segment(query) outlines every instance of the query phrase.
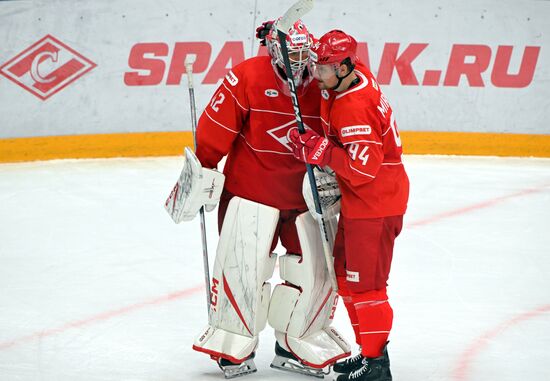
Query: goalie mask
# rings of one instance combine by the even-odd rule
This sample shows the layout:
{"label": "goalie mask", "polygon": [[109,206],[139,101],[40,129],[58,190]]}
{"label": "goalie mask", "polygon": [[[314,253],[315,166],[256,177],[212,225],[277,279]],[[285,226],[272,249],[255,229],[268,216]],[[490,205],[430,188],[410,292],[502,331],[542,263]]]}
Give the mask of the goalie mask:
{"label": "goalie mask", "polygon": [[[307,70],[309,51],[313,41],[313,37],[301,20],[297,20],[287,32],[286,43],[289,55],[290,64],[295,85],[298,86],[308,83],[310,80]],[[269,33],[266,37],[266,44],[276,73],[281,80],[286,83],[286,72],[276,25],[280,18],[274,22]]]}

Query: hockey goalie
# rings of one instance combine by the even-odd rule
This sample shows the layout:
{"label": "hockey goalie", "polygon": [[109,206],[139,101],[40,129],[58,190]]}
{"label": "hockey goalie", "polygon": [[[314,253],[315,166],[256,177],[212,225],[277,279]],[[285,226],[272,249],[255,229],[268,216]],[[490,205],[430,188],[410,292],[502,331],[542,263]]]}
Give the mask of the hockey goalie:
{"label": "hockey goalie", "polygon": [[[253,359],[258,348],[258,336],[268,323],[274,329],[276,342],[272,367],[322,378],[330,364],[350,355],[349,345],[331,325],[338,296],[331,285],[316,218],[308,210],[305,198],[311,200],[308,181],[304,185],[305,166],[293,156],[287,134],[296,125],[275,25],[265,24],[257,30],[265,39],[269,55],[250,58],[232,68],[214,94],[198,121],[196,154],[186,148],[184,170],[165,206],[175,222],[193,219],[203,205],[210,210],[218,203],[218,226],[220,234],[211,281],[211,301],[208,324],[197,336],[192,349],[206,354],[216,361],[227,379],[256,371]],[[287,41],[292,71],[297,87],[305,127],[322,133],[319,114],[320,90],[307,69],[308,51],[313,38],[302,21],[296,21],[288,31]],[[318,171],[316,180],[329,211],[325,218],[333,239],[338,211],[338,188],[333,176],[324,171]],[[274,272],[278,257],[281,283],[272,287],[269,281]],[[287,252],[279,257],[273,252],[279,241]],[[227,156],[223,174],[215,171],[223,156]]]}

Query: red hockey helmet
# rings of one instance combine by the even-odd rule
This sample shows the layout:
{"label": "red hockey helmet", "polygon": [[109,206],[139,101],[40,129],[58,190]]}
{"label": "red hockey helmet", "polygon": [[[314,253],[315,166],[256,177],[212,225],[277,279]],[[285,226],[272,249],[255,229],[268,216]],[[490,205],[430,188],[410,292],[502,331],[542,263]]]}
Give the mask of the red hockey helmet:
{"label": "red hockey helmet", "polygon": [[346,58],[350,59],[352,65],[354,65],[357,59],[356,55],[357,47],[357,42],[353,37],[340,30],[331,30],[325,34],[314,44],[310,50],[310,59],[318,65],[335,64],[341,64]]}

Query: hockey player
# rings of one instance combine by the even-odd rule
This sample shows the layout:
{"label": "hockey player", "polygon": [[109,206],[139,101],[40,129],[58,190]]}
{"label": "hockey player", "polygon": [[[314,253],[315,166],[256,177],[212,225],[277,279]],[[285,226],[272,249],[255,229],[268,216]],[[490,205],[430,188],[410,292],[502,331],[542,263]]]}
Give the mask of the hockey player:
{"label": "hockey player", "polygon": [[336,174],[341,193],[341,211],[334,250],[335,266],[340,294],[348,311],[361,352],[355,356],[334,365],[333,370],[341,374],[336,380],[373,381],[388,381],[392,379],[386,346],[392,325],[393,311],[388,301],[386,289],[393,253],[394,240],[400,233],[409,195],[409,181],[401,159],[401,142],[392,109],[372,74],[356,57],[357,44],[354,38],[339,30],[334,30],[323,35],[310,51],[312,72],[322,90],[321,115],[323,134],[310,130],[301,136],[295,128],[289,134],[296,157],[303,161],[320,166],[329,166]]}
{"label": "hockey player", "polygon": [[[196,157],[187,149],[190,183],[183,187],[189,195],[184,207],[184,219],[192,219],[202,204],[212,209],[220,192],[218,219],[220,235],[213,271],[209,325],[200,333],[193,346],[195,350],[209,355],[219,364],[227,379],[255,371],[253,359],[258,342],[258,335],[268,321],[275,330],[276,339],[275,358],[270,366],[320,377],[325,368],[339,359],[349,356],[349,346],[331,325],[337,295],[332,289],[321,247],[318,227],[307,209],[302,193],[305,165],[294,157],[287,136],[295,121],[280,45],[275,26],[270,24],[266,39],[269,55],[250,58],[232,68],[214,94],[198,121]],[[319,112],[320,92],[306,65],[313,38],[304,24],[299,20],[288,31],[287,44],[291,61],[292,74],[297,82],[304,123],[310,129],[321,132]],[[280,275],[285,283],[275,286],[272,295],[269,281],[273,273],[277,256],[272,253],[279,239],[287,254],[279,258]],[[226,154],[227,158],[224,168],[225,183],[221,192],[219,177],[213,170]]]}

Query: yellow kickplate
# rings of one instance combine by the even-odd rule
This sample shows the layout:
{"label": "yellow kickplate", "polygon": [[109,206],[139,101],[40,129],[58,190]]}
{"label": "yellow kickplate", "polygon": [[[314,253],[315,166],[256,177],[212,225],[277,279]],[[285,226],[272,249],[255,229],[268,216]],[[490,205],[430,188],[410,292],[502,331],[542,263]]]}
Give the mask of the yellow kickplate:
{"label": "yellow kickplate", "polygon": [[[0,162],[15,162],[75,158],[98,158],[164,156],[181,155],[185,146],[193,146],[193,138],[191,132],[162,132],[106,134],[59,136],[23,138],[0,139]],[[404,131],[400,133],[405,154],[479,155],[484,156],[515,156],[550,157],[550,135],[508,134],[456,132],[431,132]]]}

